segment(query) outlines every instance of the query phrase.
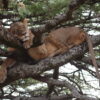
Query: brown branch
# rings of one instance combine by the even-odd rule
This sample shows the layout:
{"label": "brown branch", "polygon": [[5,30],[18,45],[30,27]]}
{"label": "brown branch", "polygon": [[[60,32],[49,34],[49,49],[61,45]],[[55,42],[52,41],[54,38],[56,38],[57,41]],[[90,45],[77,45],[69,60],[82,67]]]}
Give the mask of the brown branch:
{"label": "brown branch", "polygon": [[[13,99],[14,100],[49,100],[48,98],[42,97],[20,97]],[[72,97],[68,96],[53,96],[53,98],[52,96],[50,100],[68,100],[72,100]],[[93,97],[89,97],[85,99],[76,99],[79,100],[98,100],[100,99],[91,98]]]}
{"label": "brown branch", "polygon": [[36,80],[44,82],[50,84],[62,87],[65,87],[71,91],[71,93],[67,95],[61,96],[52,96],[48,98],[44,97],[29,97],[31,98],[27,97],[17,97],[14,99],[13,97],[13,100],[49,100],[47,99],[54,100],[67,100],[65,99],[70,100],[73,98],[75,98],[79,100],[99,100],[99,99],[87,96],[88,95],[80,94],[80,93],[74,85],[66,81],[61,81],[53,79],[50,79],[46,77],[37,76],[39,77],[34,77],[35,80],[36,78]]}
{"label": "brown branch", "polygon": [[92,76],[97,77],[95,71],[92,71],[92,70],[88,68],[86,64],[82,65],[82,63],[79,63],[81,62],[76,60],[76,62],[73,62],[72,60],[71,65],[73,65],[79,69],[79,71],[84,70],[90,73]]}
{"label": "brown branch", "polygon": [[[57,96],[58,94],[55,89],[55,86],[54,85],[48,84],[48,90],[46,94],[47,98],[50,94],[51,95],[52,92],[54,91]],[[54,71],[53,72],[52,78],[57,80],[59,76],[59,67],[55,67]]]}
{"label": "brown branch", "polygon": [[0,19],[8,19],[13,18],[18,16],[18,14],[0,14]]}
{"label": "brown branch", "polygon": [[84,28],[92,29],[93,30],[100,31],[100,27],[94,26],[84,26]]}
{"label": "brown branch", "polygon": [[[97,100],[99,99],[89,97],[85,95],[80,94],[76,87],[72,84],[66,81],[61,81],[53,79],[51,79],[44,77],[38,76],[40,77],[35,77],[35,79],[40,81],[45,82],[52,85],[61,86],[59,87],[64,87],[68,88],[71,92],[72,97],[74,97],[78,99],[79,100]],[[33,78],[34,78],[34,77],[33,76]]]}
{"label": "brown branch", "polygon": [[[91,59],[89,57],[85,57],[81,59],[81,61],[88,64],[93,65]],[[100,69],[100,61],[98,60],[97,59],[97,64]]]}
{"label": "brown branch", "polygon": [[[16,96],[18,97],[12,96],[6,96],[4,97],[3,98],[3,99],[7,99],[18,100],[49,100],[48,98],[42,96],[36,97],[28,97],[22,96],[24,97]],[[61,96],[52,96],[50,100],[67,100],[72,100],[72,97],[69,95],[64,95],[66,96],[63,95]]]}
{"label": "brown branch", "polygon": [[[60,25],[60,27],[69,26],[73,26],[83,24],[96,23],[100,23],[99,19],[97,22],[97,20],[93,20],[91,19],[99,18],[100,16],[100,14],[97,14],[99,15],[89,17],[89,18],[82,19],[76,20],[75,21],[73,20],[74,21],[66,24]],[[92,26],[91,29],[94,29]],[[99,27],[98,29],[100,30]]]}
{"label": "brown branch", "polygon": [[41,33],[42,33],[46,32],[50,30],[56,26],[64,22],[72,19],[72,15],[75,10],[77,9],[83,4],[87,1],[89,0],[72,0],[69,5],[68,7],[68,11],[67,9],[66,13],[55,16],[54,18],[48,21],[47,22],[44,26],[38,28],[32,29],[33,33],[37,33],[41,35]]}
{"label": "brown branch", "polygon": [[56,85],[56,86],[65,87],[71,91],[71,94],[67,96],[68,95],[62,96],[52,96],[48,98],[44,97],[29,97],[31,98],[25,97],[17,97],[14,99],[12,100],[27,100],[25,99],[30,100],[49,100],[47,99],[54,100],[67,100],[65,99],[70,100],[73,98],[75,98],[79,100],[100,100],[95,98],[89,97],[85,95],[80,94],[76,87],[72,84],[66,81],[61,81],[53,79],[51,79],[44,77],[38,76],[40,77],[36,77],[34,78],[40,81],[45,82],[49,84]]}

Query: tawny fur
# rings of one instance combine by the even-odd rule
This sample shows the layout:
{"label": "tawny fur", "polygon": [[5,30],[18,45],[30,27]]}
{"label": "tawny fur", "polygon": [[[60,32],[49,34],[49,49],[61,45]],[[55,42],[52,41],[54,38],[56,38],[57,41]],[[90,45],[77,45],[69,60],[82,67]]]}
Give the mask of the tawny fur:
{"label": "tawny fur", "polygon": [[16,61],[14,59],[8,58],[2,63],[4,64],[0,65],[0,83],[3,83],[5,80],[7,76],[7,68],[13,66],[11,65],[15,64]]}
{"label": "tawny fur", "polygon": [[[91,55],[91,59],[93,64],[95,67],[97,77],[99,80],[99,85],[100,83],[100,74],[98,69],[98,65],[97,65],[94,52],[93,47],[91,40],[88,35],[88,34],[83,31],[82,29],[75,27],[69,27],[65,28],[61,28],[51,32],[46,38],[45,36],[43,43],[44,41],[44,44],[36,48],[30,48],[28,51],[29,55],[33,58],[37,60],[48,57],[56,56],[55,55],[63,53],[68,50],[74,46],[76,46],[80,44],[86,40],[88,43],[89,50]],[[42,55],[39,54],[43,53],[42,54]],[[44,49],[44,53],[43,51]]]}
{"label": "tawny fur", "polygon": [[[23,44],[24,48],[28,49],[33,43],[34,34],[32,34],[31,30],[28,29],[28,25],[26,24],[28,24],[28,20],[26,19],[24,19],[23,22],[17,22],[12,24],[9,30],[10,31],[10,35],[11,34],[15,37],[23,42]],[[3,83],[5,80],[7,76],[7,68],[13,65],[16,61],[14,59],[8,58],[7,58],[0,67],[0,83]],[[16,50],[15,48],[8,48],[8,52],[12,52]]]}
{"label": "tawny fur", "polygon": [[23,42],[24,49],[25,48],[27,49],[30,48],[33,43],[33,40],[35,36],[34,35],[31,31],[32,30],[28,29],[28,19],[24,19],[23,22],[18,22],[14,23],[11,25],[9,30],[12,35]]}
{"label": "tawny fur", "polygon": [[51,57],[61,53],[63,53],[68,50],[72,47],[80,44],[84,41],[86,40],[86,35],[84,31],[79,28],[75,27],[69,27],[65,28],[61,28],[51,32],[50,34],[49,32],[49,35],[45,37],[43,41],[43,45],[40,46],[35,48],[30,48],[28,51],[29,55],[33,58],[37,60],[41,59],[42,58]]}

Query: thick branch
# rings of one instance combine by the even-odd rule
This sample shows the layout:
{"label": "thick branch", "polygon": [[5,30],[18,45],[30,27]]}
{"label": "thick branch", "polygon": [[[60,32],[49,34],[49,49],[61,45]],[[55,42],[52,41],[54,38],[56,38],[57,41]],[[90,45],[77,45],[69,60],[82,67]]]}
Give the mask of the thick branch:
{"label": "thick branch", "polygon": [[[48,98],[41,96],[43,97],[39,96],[41,97],[16,97],[12,96],[14,97],[11,96],[9,97],[7,97],[7,99],[10,98],[12,98],[12,100],[48,100]],[[68,95],[69,96],[65,95],[67,96],[53,96],[49,99],[52,100],[72,100],[72,97]],[[5,96],[5,98],[6,98],[6,97]]]}
{"label": "thick branch", "polygon": [[[48,98],[42,97],[18,97],[14,99],[12,100],[49,100]],[[73,99],[69,96],[54,96],[50,98],[50,100],[71,100]],[[89,97],[91,98],[87,97],[90,99],[76,99],[79,100],[99,100],[91,97]]]}
{"label": "thick branch", "polygon": [[67,9],[66,13],[55,16],[54,18],[48,21],[47,22],[44,26],[37,28],[36,28],[32,30],[34,32],[32,33],[36,33],[40,34],[46,32],[51,29],[60,24],[64,22],[72,19],[72,15],[75,10],[77,9],[83,4],[87,1],[89,0],[72,0],[69,5],[68,7],[68,11]]}

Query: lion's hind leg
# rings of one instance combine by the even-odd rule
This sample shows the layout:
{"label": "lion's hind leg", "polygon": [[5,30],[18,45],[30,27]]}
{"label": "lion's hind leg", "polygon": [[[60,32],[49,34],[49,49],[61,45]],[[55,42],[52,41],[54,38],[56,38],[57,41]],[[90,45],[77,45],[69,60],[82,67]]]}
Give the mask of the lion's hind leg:
{"label": "lion's hind leg", "polygon": [[4,64],[0,65],[0,83],[2,83],[6,80],[7,76],[7,68],[10,67],[15,64],[16,61],[14,59],[8,58],[2,63]]}
{"label": "lion's hind leg", "polygon": [[0,83],[3,83],[7,77],[7,69],[5,67],[1,66],[0,67]]}

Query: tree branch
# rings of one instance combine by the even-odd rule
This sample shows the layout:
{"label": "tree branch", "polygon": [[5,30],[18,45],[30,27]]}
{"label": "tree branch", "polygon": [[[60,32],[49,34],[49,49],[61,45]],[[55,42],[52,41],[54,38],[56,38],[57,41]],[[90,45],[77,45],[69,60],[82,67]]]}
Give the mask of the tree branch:
{"label": "tree branch", "polygon": [[72,15],[75,10],[77,9],[83,4],[87,1],[89,0],[72,0],[69,5],[68,7],[68,11],[67,9],[66,13],[55,16],[54,18],[48,21],[47,21],[45,25],[41,27],[33,29],[32,30],[33,33],[37,33],[41,35],[41,33],[42,33],[46,32],[50,30],[56,26],[64,22],[72,19]]}
{"label": "tree branch", "polygon": [[[84,59],[83,57],[81,61],[88,64],[93,65],[91,59],[88,57],[84,57]],[[97,60],[97,64],[100,69],[100,64],[99,60]]]}
{"label": "tree branch", "polygon": [[[42,96],[38,97],[22,97],[16,96],[18,97],[12,96],[8,96],[3,98],[5,99],[8,98],[6,99],[19,100],[48,100],[48,98]],[[61,96],[52,96],[50,100],[72,100],[72,97],[70,95],[66,96],[68,95],[65,96],[63,95]]]}
{"label": "tree branch", "polygon": [[72,97],[74,97],[78,99],[79,100],[97,100],[99,99],[89,97],[85,95],[80,94],[76,87],[72,84],[66,81],[61,81],[53,79],[51,79],[44,77],[39,76],[39,77],[34,78],[40,81],[45,82],[49,84],[58,86],[63,87],[64,87],[68,88],[71,92]]}
{"label": "tree branch", "polygon": [[80,94],[76,87],[72,84],[66,81],[61,81],[53,79],[51,79],[44,77],[38,76],[40,77],[33,77],[36,79],[43,82],[54,85],[62,87],[65,87],[71,91],[71,93],[67,95],[63,96],[52,96],[48,98],[44,97],[16,97],[12,99],[15,100],[49,100],[47,99],[54,100],[67,100],[65,99],[70,100],[72,100],[72,98],[75,98],[79,100],[100,100],[96,98],[89,97],[83,94]]}
{"label": "tree branch", "polygon": [[[56,96],[58,97],[54,96],[51,96],[49,99],[51,100],[67,100],[65,99],[70,100],[73,98],[75,98],[79,100],[99,100],[99,99],[86,96],[87,95],[80,94],[76,87],[72,84],[66,81],[61,81],[53,79],[51,79],[44,77],[38,76],[40,77],[36,77],[37,80],[48,83],[48,84],[57,85],[55,86],[65,87],[71,91],[71,95],[70,93],[67,97],[67,95],[63,96]],[[40,98],[42,97],[30,97],[32,98],[24,97],[18,97],[12,100],[42,100],[40,99],[45,100],[49,100],[47,99],[49,98],[44,97]]]}

